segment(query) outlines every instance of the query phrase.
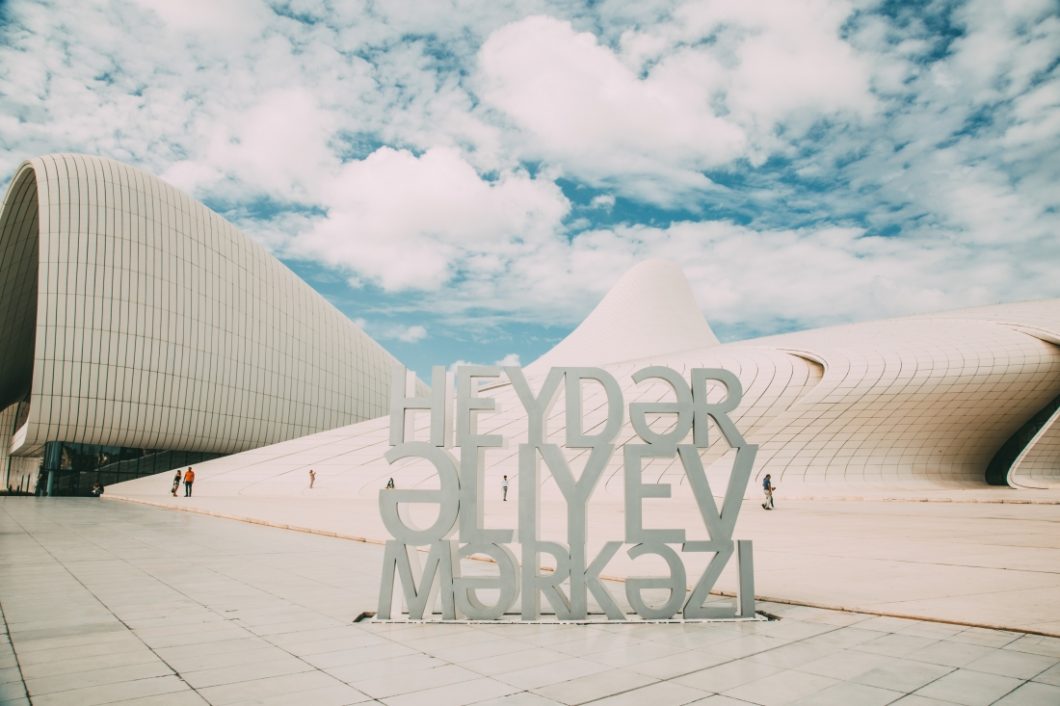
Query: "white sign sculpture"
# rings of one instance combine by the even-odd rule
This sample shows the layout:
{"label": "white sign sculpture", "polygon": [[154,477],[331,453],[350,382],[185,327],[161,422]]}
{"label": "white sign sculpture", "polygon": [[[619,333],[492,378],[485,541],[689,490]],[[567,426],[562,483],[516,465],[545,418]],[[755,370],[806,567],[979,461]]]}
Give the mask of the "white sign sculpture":
{"label": "white sign sculpture", "polygon": [[[630,403],[626,411],[620,386],[612,375],[599,368],[554,368],[535,396],[520,367],[467,366],[456,369],[455,444],[447,444],[451,411],[442,367],[433,369],[431,395],[424,397],[409,396],[405,372],[395,376],[391,414],[389,463],[412,457],[430,461],[437,473],[438,489],[397,488],[379,491],[381,519],[394,538],[386,543],[377,618],[391,619],[395,582],[401,583],[408,619],[421,619],[438,597],[442,620],[493,620],[517,610],[522,620],[540,619],[542,594],[559,620],[587,620],[590,594],[611,621],[628,618],[599,576],[625,543],[630,558],[654,553],[669,566],[669,576],[626,578],[625,598],[639,617],[652,620],[750,617],[754,615],[753,575],[751,541],[731,538],[758,447],[747,443],[728,416],[743,396],[738,378],[723,369],[692,369],[689,382],[673,369],[652,365],[633,374],[632,381],[661,380],[672,390],[672,401]],[[483,527],[484,450],[505,445],[502,435],[477,433],[476,414],[495,410],[495,399],[479,395],[481,380],[499,381],[505,375],[525,408],[527,441],[518,445],[518,525],[515,530]],[[646,528],[643,521],[643,499],[670,497],[670,485],[645,481],[641,467],[647,459],[677,457],[683,467],[710,540],[687,542],[684,529]],[[616,449],[615,439],[627,414],[640,443],[623,444],[625,535],[622,541],[607,541],[595,556],[587,556],[587,506],[604,470]],[[722,509],[717,508],[699,451],[709,446],[708,423],[711,419],[736,455]],[[540,539],[539,495],[542,460],[566,502],[567,544]],[[738,561],[739,585],[735,606],[704,605],[719,575],[735,552]],[[593,434],[583,430],[582,383],[601,385],[606,397],[606,420]],[[566,427],[563,447],[547,441],[546,418],[563,385]],[[497,564],[496,576],[461,576],[459,559],[482,554]],[[686,598],[688,579],[681,553],[704,552],[714,553]],[[406,440],[407,419],[414,410],[429,412],[430,441]],[[426,529],[411,526],[405,504],[435,504],[437,519]],[[569,467],[561,448],[590,450],[580,475]],[[677,422],[663,434],[651,428],[648,416],[671,415]],[[668,598],[662,605],[650,605],[643,594],[650,589],[668,589]],[[707,401],[708,383],[722,384],[727,394],[721,402]],[[554,571],[541,571],[543,556],[549,555]],[[418,554],[420,546],[430,548],[421,570]],[[508,544],[518,541],[521,562]],[[489,589],[490,603],[479,592]],[[450,451],[459,447],[459,461]]]}

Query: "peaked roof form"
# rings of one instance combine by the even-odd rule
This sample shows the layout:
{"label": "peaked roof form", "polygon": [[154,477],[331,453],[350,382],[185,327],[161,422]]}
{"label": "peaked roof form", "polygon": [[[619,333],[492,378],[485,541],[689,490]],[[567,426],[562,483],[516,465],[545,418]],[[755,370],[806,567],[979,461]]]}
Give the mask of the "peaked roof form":
{"label": "peaked roof form", "polygon": [[698,307],[689,283],[681,269],[674,263],[659,259],[651,259],[640,263],[625,273],[583,322],[567,337],[527,367],[528,371],[535,372],[558,366],[596,366],[717,346],[719,342]]}

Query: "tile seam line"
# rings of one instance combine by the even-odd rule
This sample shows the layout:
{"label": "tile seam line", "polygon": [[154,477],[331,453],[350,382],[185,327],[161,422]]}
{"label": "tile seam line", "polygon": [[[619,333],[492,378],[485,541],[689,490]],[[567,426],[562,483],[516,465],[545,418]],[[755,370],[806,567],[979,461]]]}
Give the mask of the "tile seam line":
{"label": "tile seam line", "polygon": [[0,617],[3,621],[3,625],[7,642],[15,659],[15,663],[18,673],[24,696],[27,702],[31,704],[32,702],[29,695],[25,680],[25,676],[22,670],[22,666],[17,651],[15,650],[5,612],[3,611],[2,600],[0,600]]}
{"label": "tile seam line", "polygon": [[[796,606],[803,606],[847,613],[883,617],[890,617],[937,623],[1015,632],[1046,637],[1060,637],[1060,630],[1050,632],[1027,627],[1017,627],[981,622],[972,622],[933,617],[928,617],[902,612],[888,612],[813,601],[789,599],[764,595],[756,595],[756,600]],[[190,512],[253,524],[382,546],[386,544],[383,540],[314,529],[244,517],[191,507],[176,507],[155,501],[125,496],[110,495],[106,500],[141,504],[172,511]],[[735,597],[735,593],[730,591],[717,591],[710,594],[725,597]],[[623,578],[609,576],[600,576],[604,579],[625,583]]]}

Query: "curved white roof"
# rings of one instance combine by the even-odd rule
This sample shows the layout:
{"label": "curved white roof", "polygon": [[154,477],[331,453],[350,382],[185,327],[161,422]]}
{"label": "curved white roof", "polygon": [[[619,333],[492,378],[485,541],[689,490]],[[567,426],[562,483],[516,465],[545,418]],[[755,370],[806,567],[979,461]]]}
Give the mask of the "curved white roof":
{"label": "curved white roof", "polygon": [[[999,452],[1021,438],[1034,418],[1043,415],[1060,392],[1060,347],[1051,342],[1060,332],[1060,300],[1018,303],[818,329],[720,345],[694,308],[688,286],[673,265],[652,260],[627,275],[572,335],[526,370],[531,388],[537,390],[551,366],[604,366],[619,382],[625,402],[668,400],[666,390],[648,383],[634,384],[631,374],[647,365],[664,364],[686,375],[691,368],[724,368],[739,377],[745,396],[730,416],[748,441],[760,445],[754,475],[772,474],[773,481],[843,491],[856,487],[900,488],[948,485],[984,485],[989,471],[994,482],[1020,483],[1019,473],[1033,474],[1036,484],[1060,484],[1060,468],[1046,468],[1055,456],[1055,414],[1017,460]],[[404,488],[433,482],[431,470],[396,471],[382,458],[388,447],[388,419],[383,418],[203,464],[211,477],[210,486],[220,495],[281,496],[301,488],[307,468],[314,467],[323,483],[319,495],[370,498],[393,474]],[[499,482],[500,475],[518,476],[517,446],[526,434],[525,414],[511,384],[497,384],[482,392],[497,399],[497,412],[479,416],[480,434],[503,432],[511,441],[507,449],[487,451],[489,483]],[[603,496],[622,492],[622,453],[616,450],[597,491]],[[714,444],[700,453],[713,478],[727,475],[726,444]],[[677,460],[657,463],[658,477],[677,486],[686,482]],[[602,422],[599,394],[589,393],[585,429]],[[620,445],[638,440],[627,419],[615,442]],[[566,427],[559,403],[549,426],[555,435]],[[138,488],[155,493],[152,479],[141,479]],[[654,316],[667,301],[672,316]],[[143,492],[129,485],[122,493]]]}
{"label": "curved white roof", "polygon": [[[272,255],[210,209],[157,178],[112,160],[73,153],[39,157],[21,164],[0,207],[0,313],[0,408],[8,433],[0,441],[22,455],[33,455],[48,441],[226,453],[244,450],[379,416],[388,410],[390,379],[398,361]],[[10,434],[16,407],[24,411],[12,444]]]}

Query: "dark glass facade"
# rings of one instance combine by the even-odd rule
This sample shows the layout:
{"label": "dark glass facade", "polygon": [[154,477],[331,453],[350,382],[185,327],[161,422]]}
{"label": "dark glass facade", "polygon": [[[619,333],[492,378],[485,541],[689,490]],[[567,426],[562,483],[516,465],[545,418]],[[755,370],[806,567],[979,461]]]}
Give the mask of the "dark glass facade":
{"label": "dark glass facade", "polygon": [[174,450],[155,450],[65,442],[47,442],[44,446],[44,454],[37,486],[38,493],[56,496],[89,496],[94,483],[99,483],[104,486],[162,472],[184,466],[192,465],[224,455],[206,452]]}

